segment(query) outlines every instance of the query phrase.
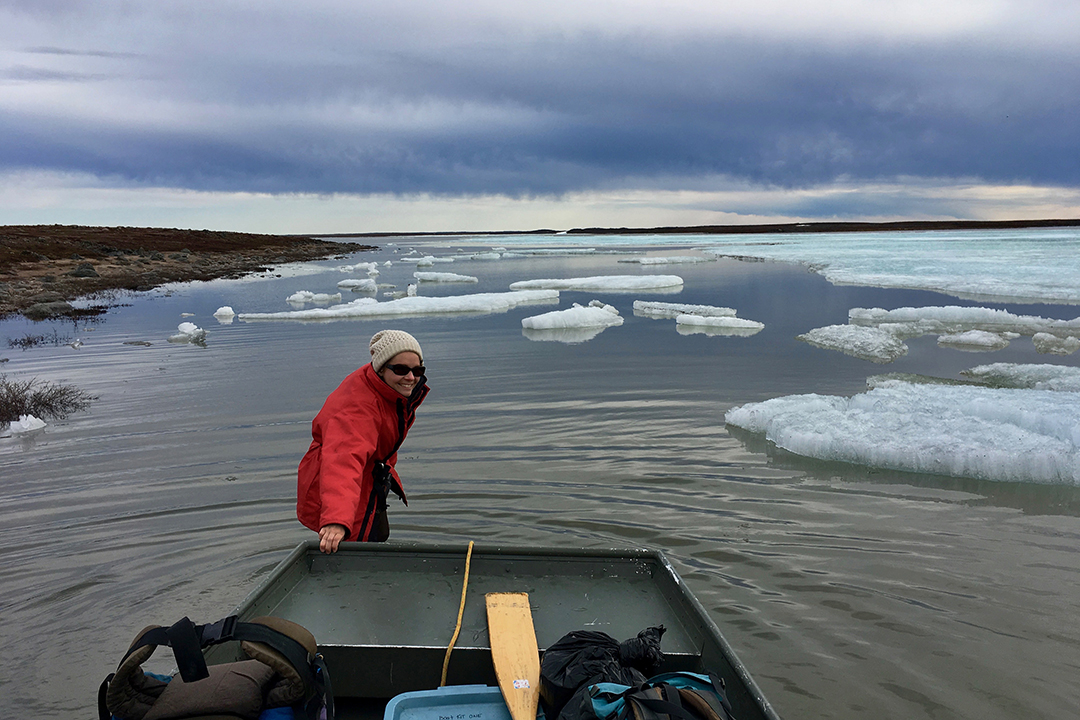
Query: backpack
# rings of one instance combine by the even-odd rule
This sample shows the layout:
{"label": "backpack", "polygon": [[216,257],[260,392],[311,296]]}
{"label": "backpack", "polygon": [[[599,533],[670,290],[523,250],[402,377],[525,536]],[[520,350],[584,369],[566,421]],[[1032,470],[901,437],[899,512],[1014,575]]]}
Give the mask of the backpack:
{"label": "backpack", "polygon": [[[226,717],[256,720],[263,711],[272,708],[290,709],[295,720],[334,720],[333,695],[327,670],[311,633],[298,624],[277,617],[261,617],[242,623],[234,615],[211,624],[195,625],[186,616],[170,627],[149,626],[137,635],[116,670],[102,682],[98,695],[99,720],[168,720],[172,718]],[[141,667],[159,645],[171,646],[179,671],[172,677],[146,673]],[[202,649],[229,641],[239,641],[242,660],[207,666]]]}
{"label": "backpack", "polygon": [[665,628],[661,625],[643,630],[636,637],[620,642],[603,632],[584,630],[570,632],[546,649],[543,655],[540,677],[540,703],[546,717],[552,720],[560,720],[560,712],[569,703],[573,703],[576,694],[584,692],[588,686],[599,683],[613,683],[637,686],[658,669],[663,660],[660,644]]}
{"label": "backpack", "polygon": [[587,691],[577,695],[578,704],[565,707],[560,717],[569,720],[734,720],[731,706],[726,696],[723,681],[714,675],[683,672],[673,672],[655,676],[636,687],[614,683],[600,683],[589,686]]}

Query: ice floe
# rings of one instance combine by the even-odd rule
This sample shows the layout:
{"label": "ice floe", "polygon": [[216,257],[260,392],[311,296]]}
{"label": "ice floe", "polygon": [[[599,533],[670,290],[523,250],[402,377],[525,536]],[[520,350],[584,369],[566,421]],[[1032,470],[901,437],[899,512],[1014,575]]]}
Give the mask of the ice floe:
{"label": "ice floe", "polygon": [[1080,392],[1080,368],[1048,364],[1028,364],[994,363],[996,364],[981,365],[967,370],[961,371],[961,375],[994,387],[1075,392]]}
{"label": "ice floe", "polygon": [[624,321],[617,309],[594,299],[587,307],[576,303],[569,309],[553,311],[539,315],[524,318],[521,322],[524,328],[540,330],[574,328],[607,327],[622,325]]}
{"label": "ice floe", "polygon": [[1001,301],[1012,300],[1080,304],[1080,286],[1074,281],[1080,274],[1080,236],[1074,228],[990,231],[834,233],[808,233],[804,235],[758,236],[719,240],[703,251],[719,256],[786,261],[806,264],[836,284],[933,290],[969,299]]}
{"label": "ice floe", "polygon": [[569,344],[582,343],[592,339],[608,328],[622,325],[624,320],[619,314],[617,309],[598,300],[594,300],[586,307],[575,302],[571,308],[529,317],[522,319],[523,335],[533,341],[554,341]]}
{"label": "ice floe", "polygon": [[687,304],[652,301],[635,300],[633,304],[634,315],[655,318],[675,318],[680,315],[689,314],[710,317],[734,317],[738,313],[735,309],[723,307],[696,304]]}
{"label": "ice floe", "polygon": [[1043,353],[1068,354],[1070,346],[1080,350],[1080,319],[1059,320],[1027,315],[1017,315],[1004,310],[981,307],[930,306],[926,307],[904,307],[892,310],[877,308],[854,308],[849,311],[849,325],[835,325],[814,329],[796,338],[819,347],[840,351],[853,356],[879,363],[891,362],[908,352],[905,339],[936,333],[940,345],[962,350],[987,352],[1004,349],[1013,340],[1024,335],[1032,336],[1037,351]]}
{"label": "ice floe", "polygon": [[479,279],[477,277],[453,273],[431,272],[418,272],[413,273],[414,278],[419,282],[442,283],[478,283]]}
{"label": "ice floe", "polygon": [[676,330],[682,335],[699,334],[722,336],[738,336],[747,337],[755,334],[764,328],[764,324],[756,321],[736,318],[737,311],[731,308],[705,305],[636,300],[633,304],[633,309],[636,316],[658,319],[676,319]]}
{"label": "ice floe", "polygon": [[222,306],[215,311],[213,315],[220,325],[227,325],[232,324],[235,318],[236,314],[231,306]]}
{"label": "ice floe", "polygon": [[971,352],[997,351],[1008,347],[1010,340],[1020,336],[1016,333],[994,333],[982,330],[970,330],[960,333],[940,335],[936,342],[940,345]]}
{"label": "ice floe", "polygon": [[555,279],[538,279],[514,282],[510,286],[510,290],[547,289],[574,291],[615,292],[680,290],[683,284],[682,278],[674,275],[609,275]]}
{"label": "ice floe", "polygon": [[324,304],[334,302],[340,302],[342,297],[340,293],[333,294],[321,293],[316,293],[306,290],[302,290],[294,293],[286,298],[286,302],[292,304],[301,304],[311,303]]}
{"label": "ice floe", "polygon": [[889,310],[878,308],[854,308],[849,311],[849,322],[857,325],[885,327],[895,334],[910,337],[931,334],[954,334],[974,330],[983,330],[989,332],[1012,332],[1029,336],[1041,332],[1064,336],[1073,335],[1080,336],[1080,317],[1070,320],[1058,320],[1029,315],[1017,315],[1004,310],[982,307],[929,306],[925,307],[905,307]]}
{"label": "ice floe", "polygon": [[799,335],[795,338],[820,348],[839,351],[857,358],[881,364],[892,362],[908,352],[908,346],[893,333],[879,328],[854,325],[834,325],[814,329],[806,333]]}
{"label": "ice floe", "polygon": [[206,335],[206,331],[190,322],[183,322],[178,325],[177,333],[169,337],[168,341],[172,343],[186,343],[201,344],[205,341]]}
{"label": "ice floe", "polygon": [[623,263],[634,263],[644,265],[685,264],[700,263],[713,261],[717,258],[709,258],[698,256],[670,256],[666,257],[651,257],[629,258],[620,259],[616,262]]}
{"label": "ice floe", "polygon": [[896,470],[992,480],[1080,485],[1080,392],[1004,389],[973,386],[930,385],[891,381],[852,397],[805,395],[786,396],[733,408],[725,414],[726,423],[764,436],[778,447],[801,456]]}
{"label": "ice floe", "polygon": [[1074,336],[1059,337],[1050,333],[1038,332],[1033,335],[1032,338],[1036,351],[1043,354],[1068,355],[1080,350],[1080,337]]}
{"label": "ice floe", "polygon": [[[342,266],[338,268],[339,271],[345,273],[352,273],[365,272],[370,276],[376,276],[380,273],[377,267],[377,263],[373,262],[364,262],[351,265]],[[390,261],[386,261],[386,266],[390,266]]]}
{"label": "ice floe", "polygon": [[692,334],[699,333],[711,335],[722,335],[748,337],[757,333],[764,329],[765,324],[755,321],[736,317],[724,316],[705,316],[690,314],[681,314],[675,317],[678,331],[682,334]]}
{"label": "ice floe", "polygon": [[242,320],[328,320],[337,319],[435,315],[454,313],[490,314],[503,312],[520,305],[557,303],[559,298],[558,290],[528,290],[502,293],[483,293],[442,297],[408,296],[380,303],[373,298],[361,298],[350,302],[323,308],[267,313],[241,313],[237,316]]}
{"label": "ice floe", "polygon": [[517,252],[531,256],[570,256],[595,254],[597,252],[595,248],[588,247],[586,248],[534,248],[522,249]]}
{"label": "ice floe", "polygon": [[370,277],[365,279],[350,279],[342,280],[337,283],[337,287],[343,289],[347,289],[353,292],[376,292],[378,289],[378,283]]}

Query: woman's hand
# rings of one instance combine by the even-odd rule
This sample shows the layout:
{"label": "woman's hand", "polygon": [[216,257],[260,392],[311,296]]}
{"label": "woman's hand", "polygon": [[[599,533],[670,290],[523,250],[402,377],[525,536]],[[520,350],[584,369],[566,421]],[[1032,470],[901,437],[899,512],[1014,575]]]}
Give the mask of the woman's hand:
{"label": "woman's hand", "polygon": [[329,524],[322,527],[319,532],[321,552],[329,554],[337,551],[340,543],[347,536],[347,527],[337,524]]}

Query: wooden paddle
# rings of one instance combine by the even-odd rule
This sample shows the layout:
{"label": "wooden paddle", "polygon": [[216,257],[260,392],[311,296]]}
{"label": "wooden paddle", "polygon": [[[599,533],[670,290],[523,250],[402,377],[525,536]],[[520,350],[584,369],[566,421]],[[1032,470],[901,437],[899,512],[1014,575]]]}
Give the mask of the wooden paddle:
{"label": "wooden paddle", "polygon": [[527,593],[487,593],[486,598],[488,629],[493,662],[497,680],[513,720],[536,720],[539,697],[540,662],[537,642]]}

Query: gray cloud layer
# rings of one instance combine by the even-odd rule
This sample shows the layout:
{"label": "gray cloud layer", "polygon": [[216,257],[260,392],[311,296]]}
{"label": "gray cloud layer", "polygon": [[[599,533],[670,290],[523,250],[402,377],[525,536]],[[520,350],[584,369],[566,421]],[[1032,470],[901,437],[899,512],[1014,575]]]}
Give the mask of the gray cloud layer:
{"label": "gray cloud layer", "polygon": [[507,22],[377,11],[336,10],[332,2],[307,15],[298,6],[258,7],[164,4],[127,16],[120,6],[54,2],[26,11],[9,2],[0,16],[9,49],[0,58],[0,163],[4,168],[86,172],[125,184],[233,191],[537,195],[621,187],[682,188],[716,176],[780,187],[807,187],[838,180],[867,181],[905,176],[1080,186],[1080,54],[1066,43],[1004,42],[1001,35],[849,40],[688,29],[562,32],[547,26],[514,27]]}

